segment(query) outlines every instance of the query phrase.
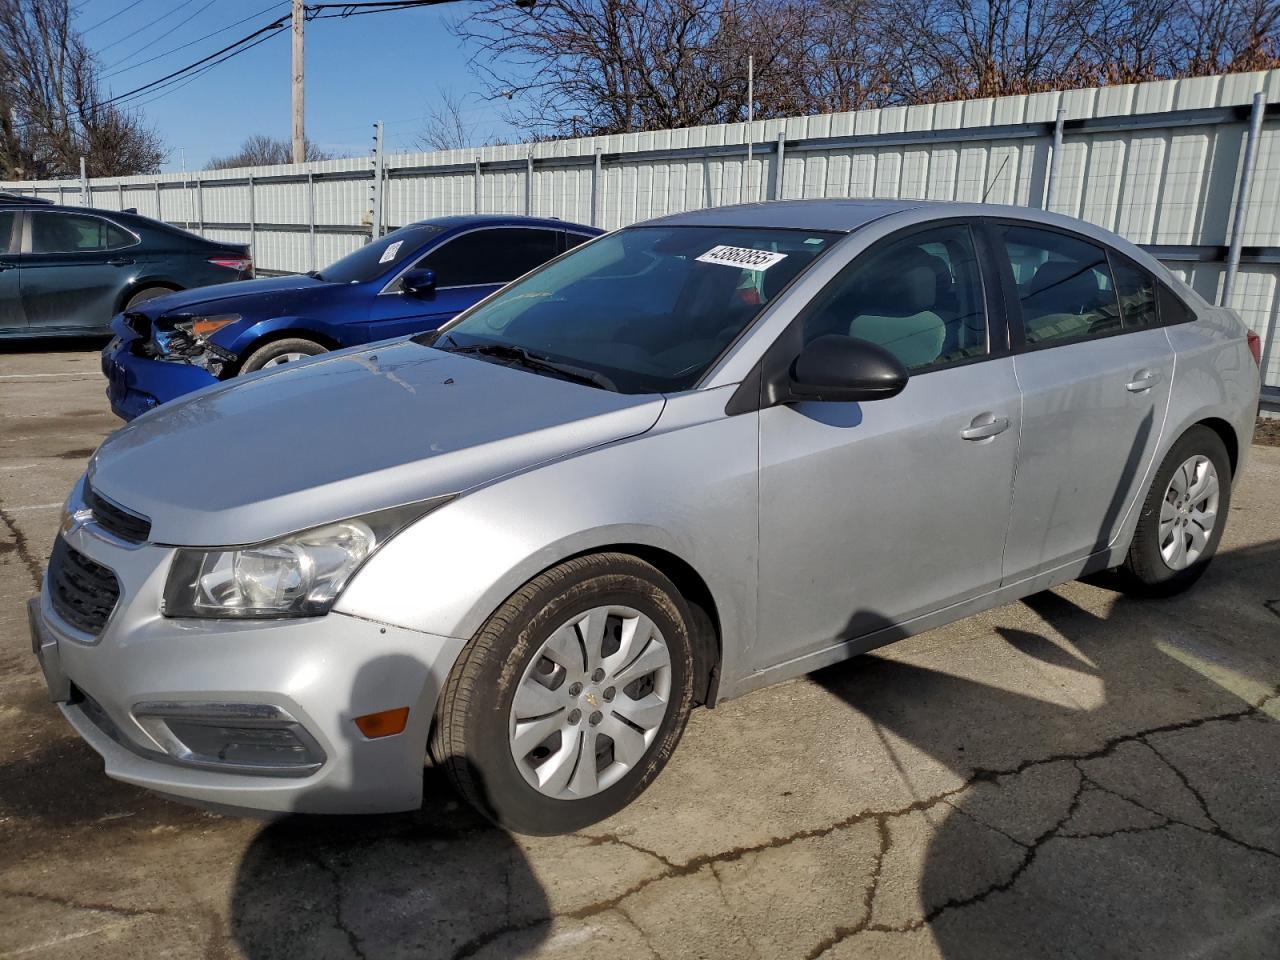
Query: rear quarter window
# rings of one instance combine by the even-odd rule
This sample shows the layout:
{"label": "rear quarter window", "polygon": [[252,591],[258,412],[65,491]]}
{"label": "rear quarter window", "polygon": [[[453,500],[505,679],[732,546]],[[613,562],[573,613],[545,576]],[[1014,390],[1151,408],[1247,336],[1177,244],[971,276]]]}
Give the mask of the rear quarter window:
{"label": "rear quarter window", "polygon": [[1190,322],[1195,319],[1195,314],[1178,295],[1173,292],[1165,283],[1159,283],[1158,289],[1159,320],[1164,325],[1170,325]]}

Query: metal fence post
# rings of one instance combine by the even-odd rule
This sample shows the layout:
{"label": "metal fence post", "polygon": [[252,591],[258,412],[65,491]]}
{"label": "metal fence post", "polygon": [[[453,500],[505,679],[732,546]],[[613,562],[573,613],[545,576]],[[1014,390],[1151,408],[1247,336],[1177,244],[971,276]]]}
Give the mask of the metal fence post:
{"label": "metal fence post", "polygon": [[776,153],[777,157],[775,173],[773,199],[778,200],[783,198],[784,184],[785,139],[785,128],[778,134]]}
{"label": "metal fence post", "polygon": [[1060,107],[1057,112],[1053,134],[1052,149],[1044,209],[1051,210],[1055,204],[1058,185],[1060,181],[1064,126],[1066,117],[1066,109]]}
{"label": "metal fence post", "polygon": [[156,208],[156,219],[163,222],[161,196],[161,189],[160,180],[156,179],[154,186],[154,192]]}
{"label": "metal fence post", "polygon": [[477,214],[480,213],[481,199],[481,162],[479,156],[476,156],[474,161],[473,194],[473,213]]}
{"label": "metal fence post", "polygon": [[530,151],[527,157],[525,211],[526,215],[532,216],[533,212],[534,168],[534,164],[532,151]]}
{"label": "metal fence post", "polygon": [[309,237],[309,261],[310,269],[313,273],[317,268],[316,231],[316,215],[314,181],[314,173],[308,169],[307,176],[307,194]]}
{"label": "metal fence post", "polygon": [[64,205],[64,186],[59,182],[58,189],[58,201],[59,205]]}
{"label": "metal fence post", "polygon": [[204,236],[205,232],[204,225],[204,214],[203,207],[202,178],[197,177],[196,182],[196,211],[198,227],[200,235]]}
{"label": "metal fence post", "polygon": [[255,200],[255,185],[253,175],[249,175],[248,180],[249,233],[250,237],[249,244],[250,257],[256,266],[258,262],[256,248],[256,223]]}
{"label": "metal fence post", "polygon": [[117,190],[118,210],[123,211],[124,209],[124,187],[122,182],[117,182]]}
{"label": "metal fence post", "polygon": [[602,174],[602,159],[600,147],[596,147],[594,153],[594,160],[592,180],[591,213],[590,222],[592,226],[599,226],[600,210],[600,198]]}
{"label": "metal fence post", "polygon": [[1262,91],[1254,94],[1243,160],[1239,176],[1226,271],[1223,284],[1220,305],[1228,305],[1239,266],[1247,201],[1247,194],[1255,163],[1257,150],[1266,104],[1266,95]]}
{"label": "metal fence post", "polygon": [[87,175],[86,164],[86,157],[80,156],[80,165],[81,197],[81,205],[87,207],[92,206],[91,186]]}

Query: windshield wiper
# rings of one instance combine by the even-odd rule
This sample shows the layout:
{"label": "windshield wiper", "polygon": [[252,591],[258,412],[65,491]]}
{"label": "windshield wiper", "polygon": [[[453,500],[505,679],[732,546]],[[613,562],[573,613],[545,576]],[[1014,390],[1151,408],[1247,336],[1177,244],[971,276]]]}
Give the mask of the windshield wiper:
{"label": "windshield wiper", "polygon": [[612,392],[618,392],[618,387],[611,379],[595,371],[555,361],[514,345],[495,343],[481,343],[454,347],[448,352],[474,354],[512,361],[532,370],[544,370],[584,384],[593,385]]}

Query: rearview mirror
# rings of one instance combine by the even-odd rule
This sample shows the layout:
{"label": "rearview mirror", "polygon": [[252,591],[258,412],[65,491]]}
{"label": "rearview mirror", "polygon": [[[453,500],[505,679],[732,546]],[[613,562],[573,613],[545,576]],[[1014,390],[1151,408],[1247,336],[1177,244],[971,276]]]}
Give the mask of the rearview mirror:
{"label": "rearview mirror", "polygon": [[402,289],[407,295],[419,298],[427,298],[434,295],[436,287],[436,276],[434,270],[426,268],[408,270],[402,277]]}
{"label": "rearview mirror", "polygon": [[808,343],[792,363],[786,401],[809,400],[831,402],[868,401],[893,397],[903,390],[909,377],[907,369],[895,356],[879,345],[849,336],[825,335]]}

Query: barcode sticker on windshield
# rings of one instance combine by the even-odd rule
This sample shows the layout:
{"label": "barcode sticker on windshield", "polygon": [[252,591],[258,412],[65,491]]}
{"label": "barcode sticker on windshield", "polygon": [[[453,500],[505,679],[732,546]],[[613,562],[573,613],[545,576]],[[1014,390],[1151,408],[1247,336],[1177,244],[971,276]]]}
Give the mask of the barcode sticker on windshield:
{"label": "barcode sticker on windshield", "polygon": [[696,261],[758,271],[764,271],[785,259],[787,255],[768,251],[749,248],[742,248],[726,245],[718,245],[697,258]]}
{"label": "barcode sticker on windshield", "polygon": [[379,260],[380,264],[392,261],[395,257],[403,241],[395,241],[389,245],[383,252]]}

